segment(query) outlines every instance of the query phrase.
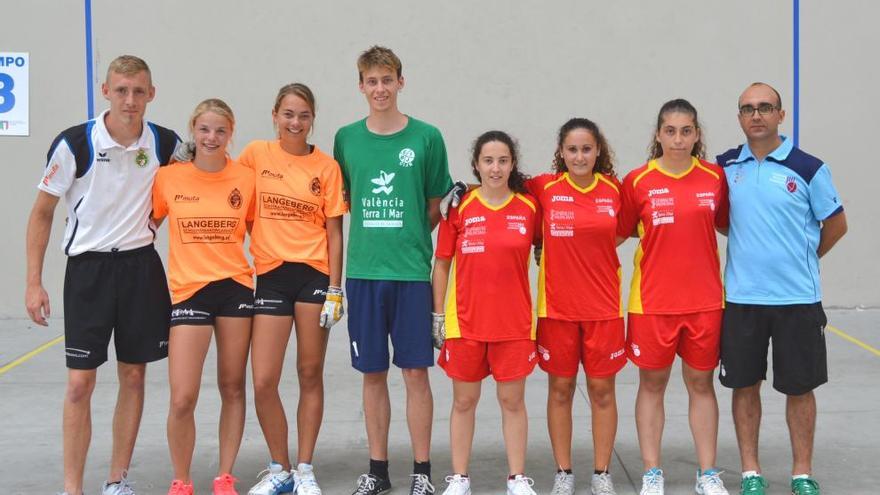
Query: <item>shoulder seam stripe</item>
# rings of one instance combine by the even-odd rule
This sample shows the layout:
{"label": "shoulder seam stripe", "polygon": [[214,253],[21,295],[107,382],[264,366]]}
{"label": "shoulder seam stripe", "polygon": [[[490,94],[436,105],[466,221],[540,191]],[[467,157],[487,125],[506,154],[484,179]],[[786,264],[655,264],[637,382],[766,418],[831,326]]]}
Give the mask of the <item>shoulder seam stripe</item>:
{"label": "shoulder seam stripe", "polygon": [[525,203],[531,208],[533,212],[536,212],[536,207],[532,201],[531,201],[520,193],[516,193],[515,196],[516,197]]}

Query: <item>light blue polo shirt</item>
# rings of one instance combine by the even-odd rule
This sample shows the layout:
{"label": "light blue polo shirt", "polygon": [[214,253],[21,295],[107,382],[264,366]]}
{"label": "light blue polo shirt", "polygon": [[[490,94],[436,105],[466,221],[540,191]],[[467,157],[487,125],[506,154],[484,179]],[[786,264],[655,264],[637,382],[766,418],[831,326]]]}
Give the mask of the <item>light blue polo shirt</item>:
{"label": "light blue polo shirt", "polygon": [[839,196],[833,184],[829,167],[820,160],[794,147],[790,139],[782,135],[783,143],[759,163],[746,144],[718,156],[716,162],[724,168],[729,188],[730,224],[725,273],[726,300],[732,303],[769,305],[811,304],[822,300],[817,250],[820,238],[820,222],[843,211]]}

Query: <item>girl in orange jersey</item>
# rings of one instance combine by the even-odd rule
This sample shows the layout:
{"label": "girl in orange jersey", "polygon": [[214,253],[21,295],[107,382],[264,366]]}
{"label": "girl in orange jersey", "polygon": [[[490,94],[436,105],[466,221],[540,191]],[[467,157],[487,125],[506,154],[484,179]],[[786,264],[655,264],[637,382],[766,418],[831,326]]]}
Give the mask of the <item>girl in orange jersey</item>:
{"label": "girl in orange jersey", "polygon": [[639,368],[639,387],[636,402],[636,423],[645,472],[642,479],[641,495],[662,495],[664,491],[663,473],[661,469],[661,439],[665,419],[664,395],[676,353],[682,358],[682,374],[689,396],[689,418],[698,461],[695,490],[698,495],[727,495],[715,464],[718,421],[718,408],[713,383],[713,372],[719,361],[722,307],[723,297],[715,229],[725,232],[727,225],[727,187],[722,168],[703,160],[705,153],[696,109],[686,100],[678,99],[665,103],[660,109],[648,163],[630,172],[624,180],[622,190],[623,205],[618,224],[618,235],[623,238],[638,232],[640,239],[636,252],[628,312],[627,354]]}
{"label": "girl in orange jersey", "polygon": [[585,118],[573,118],[560,127],[552,172],[527,180],[526,187],[541,205],[543,246],[540,262],[537,306],[538,320],[537,337],[539,365],[550,375],[547,403],[548,427],[557,468],[552,491],[553,495],[574,495],[575,488],[571,456],[572,428],[572,408],[578,369],[582,363],[586,375],[592,422],[594,461],[591,491],[594,495],[611,495],[615,494],[609,470],[618,420],[615,392],[615,376],[626,363],[624,348],[625,334],[621,305],[620,265],[616,251],[617,216],[620,209],[620,185],[613,171],[613,153],[596,124]]}
{"label": "girl in orange jersey", "polygon": [[[279,137],[270,141],[255,141],[247,145],[239,157],[240,162],[253,170],[256,180],[257,208],[251,245],[257,276],[252,351],[252,365],[256,410],[272,459],[265,474],[250,491],[249,495],[274,495],[295,490],[298,495],[317,495],[321,493],[312,468],[312,460],[323,414],[323,368],[330,327],[342,317],[342,216],[347,210],[342,194],[342,174],[337,162],[307,141],[315,116],[315,97],[307,86],[297,83],[281,87],[271,114]],[[298,450],[296,470],[291,468],[288,450],[288,425],[278,389],[286,349],[293,325],[296,329],[299,400],[297,411]]]}
{"label": "girl in orange jersey", "polygon": [[525,380],[536,364],[536,350],[532,325],[532,307],[528,276],[529,257],[540,217],[534,199],[524,194],[524,175],[518,170],[516,146],[510,136],[500,131],[490,131],[480,136],[474,144],[472,167],[481,185],[464,196],[459,206],[440,224],[432,282],[434,297],[434,333],[438,340],[447,337],[441,349],[438,363],[453,381],[453,403],[450,424],[453,475],[447,477],[446,495],[470,495],[470,481],[467,475],[475,424],[475,411],[480,395],[482,379],[491,374],[496,379],[498,400],[501,407],[509,471],[507,495],[534,495],[531,479],[524,475],[527,438],[527,414],[524,399]]}
{"label": "girl in orange jersey", "polygon": [[195,441],[194,411],[199,393],[204,361],[214,334],[217,345],[218,386],[221,394],[219,473],[213,484],[213,495],[237,495],[234,485],[236,480],[231,474],[241,441],[245,417],[245,373],[250,340],[253,308],[253,270],[249,265],[243,249],[244,236],[254,216],[254,180],[252,172],[229,158],[226,151],[234,126],[234,116],[229,106],[219,99],[207,99],[197,106],[190,121],[192,141],[183,145],[187,158],[159,170],[153,186],[153,218],[158,224],[167,216],[169,221],[169,284],[172,294],[171,327],[169,345],[169,377],[171,393],[167,431],[174,475],[168,495],[193,495],[190,471]]}

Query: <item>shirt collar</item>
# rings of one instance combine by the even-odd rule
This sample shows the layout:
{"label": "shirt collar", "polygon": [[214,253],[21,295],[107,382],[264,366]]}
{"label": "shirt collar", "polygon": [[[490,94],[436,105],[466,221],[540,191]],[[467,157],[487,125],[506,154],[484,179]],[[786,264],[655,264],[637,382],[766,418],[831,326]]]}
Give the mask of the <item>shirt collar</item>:
{"label": "shirt collar", "polygon": [[116,142],[110,135],[105,122],[105,118],[110,109],[103,111],[95,120],[95,124],[97,133],[95,142],[97,149],[104,150],[112,148],[121,148],[127,150],[150,149],[149,131],[150,133],[148,122],[144,121],[141,135],[136,142],[127,148]]}
{"label": "shirt collar", "polygon": [[[794,147],[793,142],[786,135],[780,135],[782,142],[778,147],[769,154],[766,158],[776,162],[784,161],[788,156]],[[735,161],[737,163],[741,163],[750,160],[757,160],[746,142],[742,147],[739,155]]]}

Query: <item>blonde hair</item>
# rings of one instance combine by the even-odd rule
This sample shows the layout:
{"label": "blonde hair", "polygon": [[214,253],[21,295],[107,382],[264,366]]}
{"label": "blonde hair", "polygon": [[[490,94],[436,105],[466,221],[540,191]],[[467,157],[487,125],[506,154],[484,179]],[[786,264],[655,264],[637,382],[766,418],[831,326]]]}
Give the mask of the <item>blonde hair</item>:
{"label": "blonde hair", "polygon": [[364,72],[375,67],[383,67],[395,71],[398,78],[402,77],[402,64],[400,60],[391,49],[379,45],[375,45],[362,53],[357,60],[357,65],[359,73],[359,79],[362,83]]}
{"label": "blonde hair", "polygon": [[277,112],[284,97],[291,95],[297,96],[306,102],[314,116],[316,113],[316,101],[313,93],[307,85],[300,83],[292,83],[281,87],[276,97],[275,103],[273,108],[273,112]]}
{"label": "blonde hair", "polygon": [[111,72],[128,76],[132,76],[141,72],[146,72],[151,84],[152,84],[150,68],[144,60],[138,57],[131,55],[122,55],[112,60],[108,67],[106,75],[106,80],[108,83]]}
{"label": "blonde hair", "polygon": [[[199,103],[194,110],[191,116],[189,123],[190,136],[192,136],[195,123],[199,116],[207,112],[212,112],[227,119],[230,125],[230,132],[234,131],[235,121],[234,115],[231,109],[223,100],[215,98],[209,98]],[[179,144],[172,156],[173,161],[180,162],[190,162],[195,158],[196,150],[195,143],[192,138]]]}

